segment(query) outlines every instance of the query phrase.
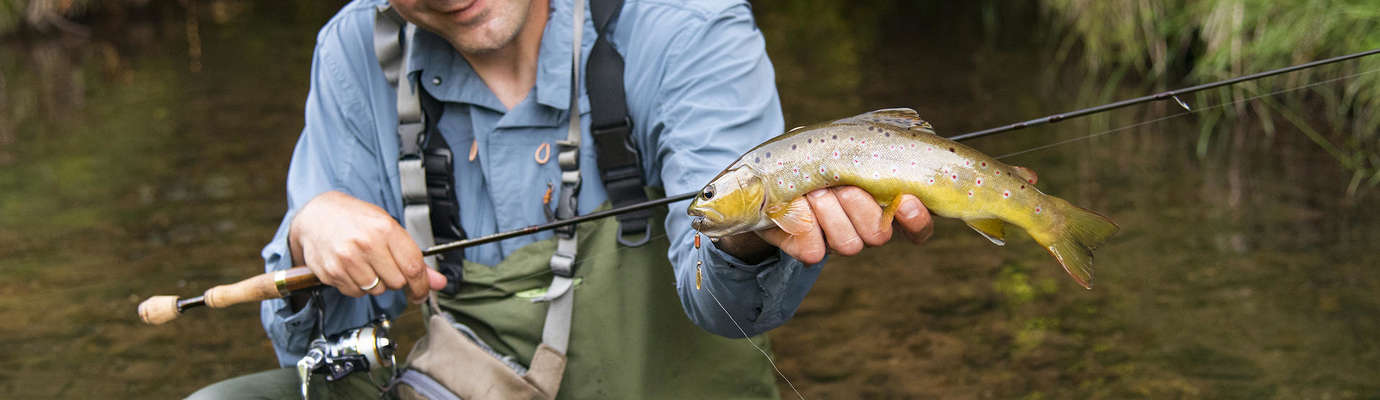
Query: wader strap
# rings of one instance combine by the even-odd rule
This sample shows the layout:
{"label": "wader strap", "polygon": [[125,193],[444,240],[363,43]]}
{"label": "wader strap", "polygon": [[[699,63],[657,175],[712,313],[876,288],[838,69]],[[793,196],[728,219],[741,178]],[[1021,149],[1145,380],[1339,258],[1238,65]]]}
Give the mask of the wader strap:
{"label": "wader strap", "polygon": [[[403,225],[416,244],[423,249],[434,245],[422,145],[426,123],[418,94],[419,86],[415,80],[409,79],[406,75],[412,48],[409,44],[415,35],[415,25],[405,23],[394,9],[383,5],[377,9],[374,27],[374,47],[381,67],[390,83],[396,85],[399,147],[399,178],[404,210]],[[430,268],[437,269],[436,256],[426,256],[425,261]],[[433,312],[440,312],[432,292],[428,303]]]}
{"label": "wader strap", "polygon": [[[624,60],[613,47],[609,39],[612,19],[621,12],[624,0],[591,0],[590,8],[594,26],[598,35],[589,55],[586,81],[591,104],[592,136],[595,143],[600,174],[613,209],[647,200],[639,153],[632,140],[632,122],[627,109],[624,82]],[[618,242],[625,246],[641,246],[650,239],[651,210],[646,209],[618,215],[619,229]]]}
{"label": "wader strap", "polygon": [[[553,280],[545,295],[532,301],[550,301],[543,329],[542,343],[563,355],[567,353],[573,309],[573,275],[577,246],[577,229],[573,225],[556,230],[557,248],[549,263],[553,273]],[[581,180],[579,166],[579,150],[581,135],[581,126],[579,102],[580,86],[580,67],[585,0],[575,0],[573,6],[572,53],[568,136],[566,140],[558,142],[559,151],[558,162],[561,169],[561,190],[556,213],[557,219],[568,219],[574,217],[577,211],[577,196]]]}

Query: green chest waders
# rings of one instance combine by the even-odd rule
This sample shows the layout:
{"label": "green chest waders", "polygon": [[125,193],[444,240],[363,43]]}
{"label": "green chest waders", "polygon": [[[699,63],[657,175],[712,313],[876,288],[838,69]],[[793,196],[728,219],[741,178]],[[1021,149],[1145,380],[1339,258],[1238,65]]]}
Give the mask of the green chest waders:
{"label": "green chest waders", "polygon": [[[577,291],[565,371],[558,399],[704,399],[777,398],[774,373],[768,361],[740,339],[730,339],[713,335],[692,324],[681,309],[672,271],[666,256],[667,245],[660,224],[653,224],[653,240],[640,247],[625,247],[617,244],[618,223],[612,218],[581,224],[578,263],[574,276]],[[468,326],[498,353],[515,355],[519,363],[529,364],[538,352],[547,305],[530,301],[543,294],[553,275],[546,264],[556,247],[555,239],[534,243],[519,249],[495,267],[466,261],[464,268],[465,283],[455,296],[438,296],[440,307]],[[465,370],[468,361],[434,357],[458,370]],[[760,346],[768,346],[765,334],[752,339]]]}

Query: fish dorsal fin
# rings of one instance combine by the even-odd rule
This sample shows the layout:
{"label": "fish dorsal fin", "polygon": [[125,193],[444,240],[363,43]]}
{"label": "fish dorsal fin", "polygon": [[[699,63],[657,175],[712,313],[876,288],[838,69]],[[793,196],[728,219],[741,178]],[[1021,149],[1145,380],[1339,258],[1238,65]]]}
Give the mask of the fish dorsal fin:
{"label": "fish dorsal fin", "polygon": [[997,245],[1004,246],[1004,232],[1005,222],[999,219],[991,218],[993,219],[980,219],[964,220],[968,225],[976,231]]}
{"label": "fish dorsal fin", "polygon": [[931,124],[921,119],[915,110],[907,108],[891,108],[878,110],[834,121],[835,124],[857,124],[872,123],[894,127],[898,129],[907,130],[913,129],[927,131],[934,134],[933,128]]}
{"label": "fish dorsal fin", "polygon": [[798,197],[789,203],[782,204],[778,203],[767,207],[766,214],[779,228],[793,236],[805,235],[815,228],[814,215],[805,197]]}
{"label": "fish dorsal fin", "polygon": [[1032,185],[1036,184],[1038,180],[1037,174],[1032,170],[1028,168],[1019,166],[1012,166],[1011,168],[1014,170],[1015,174],[1023,180]]}

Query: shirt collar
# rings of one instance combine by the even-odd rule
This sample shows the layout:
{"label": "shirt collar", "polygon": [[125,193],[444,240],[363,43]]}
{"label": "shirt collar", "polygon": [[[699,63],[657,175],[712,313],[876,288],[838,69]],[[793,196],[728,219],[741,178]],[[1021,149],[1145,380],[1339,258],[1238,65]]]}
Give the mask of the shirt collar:
{"label": "shirt collar", "polygon": [[[526,100],[511,110],[515,121],[500,121],[500,126],[513,125],[555,126],[559,124],[565,111],[569,111],[570,63],[571,55],[570,42],[572,38],[571,23],[571,1],[551,1],[551,8],[540,46],[535,87]],[[505,107],[473,70],[469,64],[446,40],[424,29],[418,29],[415,34],[413,51],[408,68],[409,76],[421,73],[420,81],[425,90],[438,100],[476,105],[504,114]],[[586,9],[582,40],[582,68],[587,61],[588,53],[594,42],[593,24]],[[527,112],[542,109],[528,104],[533,97],[537,104],[552,108],[551,112]],[[583,98],[586,91],[581,87],[581,109],[587,111],[587,100]]]}

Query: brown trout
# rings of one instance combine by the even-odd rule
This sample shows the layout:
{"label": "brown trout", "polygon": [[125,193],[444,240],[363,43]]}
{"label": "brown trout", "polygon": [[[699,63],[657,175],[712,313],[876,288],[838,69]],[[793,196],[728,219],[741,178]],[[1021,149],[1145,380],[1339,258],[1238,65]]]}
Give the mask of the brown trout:
{"label": "brown trout", "polygon": [[688,208],[695,229],[713,238],[776,227],[796,236],[813,229],[813,216],[803,195],[815,189],[852,184],[870,193],[884,209],[884,221],[890,222],[902,194],[916,195],[935,215],[961,219],[996,245],[1004,245],[1004,228],[1008,223],[1020,227],[1049,252],[1080,285],[1091,288],[1093,250],[1118,230],[1118,226],[1107,218],[1035,189],[1036,175],[1027,168],[1006,165],[985,154],[935,134],[934,129],[911,109],[884,109],[821,124],[795,128],[748,151],[704,187]]}

